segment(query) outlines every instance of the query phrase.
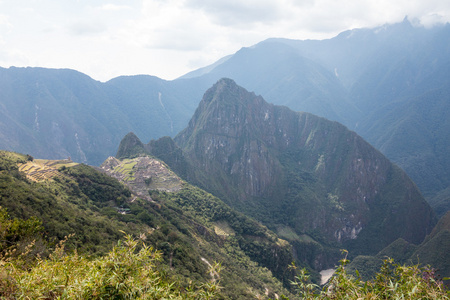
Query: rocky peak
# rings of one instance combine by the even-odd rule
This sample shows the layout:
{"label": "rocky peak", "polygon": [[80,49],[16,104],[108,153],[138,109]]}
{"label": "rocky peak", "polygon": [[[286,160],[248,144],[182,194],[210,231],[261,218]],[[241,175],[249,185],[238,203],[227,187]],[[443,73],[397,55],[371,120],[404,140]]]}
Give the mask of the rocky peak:
{"label": "rocky peak", "polygon": [[236,184],[240,183],[248,196],[257,196],[263,193],[277,168],[267,151],[266,145],[257,139],[263,129],[259,121],[259,116],[262,110],[269,111],[271,107],[261,97],[247,91],[229,79],[221,79],[210,89],[206,92],[188,127],[176,137],[176,142],[186,148],[191,155],[203,165],[204,169],[213,171],[218,168],[225,172],[224,176],[233,176]]}
{"label": "rocky peak", "polygon": [[293,112],[285,107],[269,104],[261,97],[247,91],[229,79],[222,79],[206,92],[187,128],[175,137],[175,141],[184,151],[196,170],[196,183],[222,198],[231,205],[239,208],[257,218],[273,229],[280,228],[292,230],[299,235],[315,236],[325,241],[348,245],[356,252],[364,253],[377,251],[399,237],[419,244],[435,223],[434,215],[416,187],[402,170],[391,164],[385,157],[356,134],[340,124],[306,113]]}

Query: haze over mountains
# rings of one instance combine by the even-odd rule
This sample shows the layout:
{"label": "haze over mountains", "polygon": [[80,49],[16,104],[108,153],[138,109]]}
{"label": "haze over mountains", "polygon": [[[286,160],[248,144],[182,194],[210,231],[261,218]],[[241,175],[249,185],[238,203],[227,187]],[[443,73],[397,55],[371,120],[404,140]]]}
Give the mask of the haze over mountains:
{"label": "haze over mountains", "polygon": [[450,168],[447,149],[450,144],[449,112],[450,48],[450,25],[427,28],[414,26],[406,19],[401,23],[370,29],[357,29],[344,32],[332,39],[319,41],[301,41],[281,39],[269,39],[249,48],[245,48],[211,66],[190,73],[176,80],[166,81],[150,76],[137,76],[119,77],[105,83],[97,82],[76,71],[25,68],[0,69],[1,132],[0,147],[42,157],[63,158],[70,156],[73,160],[98,165],[108,156],[114,154],[122,137],[131,130],[144,141],[168,135],[173,137],[186,126],[205,90],[222,77],[232,78],[239,85],[264,97],[268,102],[285,105],[294,110],[308,112],[340,122],[358,133],[407,172],[440,215],[449,209]]}
{"label": "haze over mountains", "polygon": [[8,150],[13,150],[34,155],[39,157],[64,158],[70,157],[75,161],[98,165],[107,157],[115,152],[121,139],[127,132],[132,131],[146,139],[175,134],[185,126],[184,120],[188,119],[195,108],[195,104],[183,101],[183,96],[189,96],[189,88],[180,87],[179,83],[172,83],[173,88],[167,87],[167,83],[160,79],[149,76],[121,77],[105,83],[100,83],[77,71],[63,69],[59,70],[36,68],[10,68],[0,70],[1,107],[0,112],[0,125],[1,131],[0,148]]}

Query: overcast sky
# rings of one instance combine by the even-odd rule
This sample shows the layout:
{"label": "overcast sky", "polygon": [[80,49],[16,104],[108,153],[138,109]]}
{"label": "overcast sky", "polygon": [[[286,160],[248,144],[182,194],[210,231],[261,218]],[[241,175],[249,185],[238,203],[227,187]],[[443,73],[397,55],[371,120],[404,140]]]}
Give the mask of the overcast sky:
{"label": "overcast sky", "polygon": [[36,66],[52,68],[69,68],[77,70],[103,82],[119,75],[150,74],[166,79],[173,79],[193,70],[210,64],[224,56],[234,53],[241,48],[250,46],[270,37],[283,37],[297,39],[319,39],[330,38],[342,31],[353,28],[370,27],[399,22],[406,16],[411,20],[418,20],[426,26],[439,22],[450,22],[450,0],[444,0],[157,0],[0,0],[0,66]]}

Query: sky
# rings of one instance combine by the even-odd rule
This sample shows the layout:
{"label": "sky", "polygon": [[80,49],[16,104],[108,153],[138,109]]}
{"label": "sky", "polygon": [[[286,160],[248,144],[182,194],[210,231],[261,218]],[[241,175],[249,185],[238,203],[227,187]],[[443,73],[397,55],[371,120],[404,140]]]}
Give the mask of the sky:
{"label": "sky", "polygon": [[450,22],[450,0],[208,0],[14,0],[0,0],[0,67],[7,68],[11,66],[22,67],[68,68],[80,71],[99,81],[105,81],[121,75],[147,74],[170,80],[174,79],[188,72],[213,63],[223,57],[234,53],[243,47],[249,47],[270,37],[281,37],[295,39],[323,39],[330,38],[345,30],[366,27],[370,28],[402,21],[405,17],[424,27]]}

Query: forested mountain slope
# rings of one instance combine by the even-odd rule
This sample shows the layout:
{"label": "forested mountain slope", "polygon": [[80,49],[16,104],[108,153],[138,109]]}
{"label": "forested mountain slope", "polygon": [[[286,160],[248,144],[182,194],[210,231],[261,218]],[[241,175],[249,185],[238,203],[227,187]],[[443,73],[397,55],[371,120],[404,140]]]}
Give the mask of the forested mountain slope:
{"label": "forested mountain slope", "polygon": [[[293,278],[288,266],[293,260],[289,244],[255,221],[233,210],[217,198],[182,181],[155,158],[141,157],[139,164],[136,160],[113,161],[105,164],[109,173],[118,175],[129,187],[91,167],[66,160],[52,161],[37,160],[32,157],[0,150],[0,205],[11,217],[20,220],[32,219],[24,229],[18,228],[19,221],[15,221],[17,233],[3,235],[8,228],[1,227],[0,253],[5,254],[11,245],[18,243],[22,252],[30,242],[29,269],[32,265],[33,257],[39,255],[44,260],[59,241],[73,234],[66,243],[67,251],[77,250],[81,257],[105,255],[127,232],[162,253],[162,261],[155,266],[176,288],[183,290],[192,283],[197,286],[211,282],[210,266],[216,262],[222,265],[224,271],[213,276],[224,288],[217,293],[225,299],[247,299],[265,295],[273,298],[277,294],[289,294],[282,282],[289,288],[288,280]],[[141,195],[142,189],[136,189],[135,181],[141,182],[147,193]],[[46,234],[39,234],[39,222]],[[152,177],[151,181],[144,181],[149,173]],[[33,232],[34,223],[38,232]],[[0,276],[6,275],[3,269]]]}

